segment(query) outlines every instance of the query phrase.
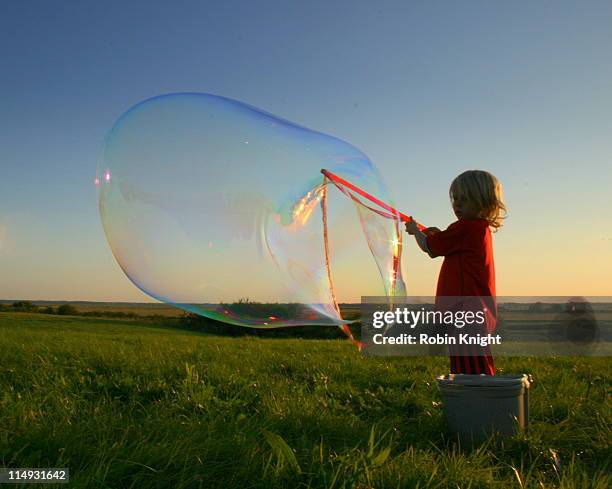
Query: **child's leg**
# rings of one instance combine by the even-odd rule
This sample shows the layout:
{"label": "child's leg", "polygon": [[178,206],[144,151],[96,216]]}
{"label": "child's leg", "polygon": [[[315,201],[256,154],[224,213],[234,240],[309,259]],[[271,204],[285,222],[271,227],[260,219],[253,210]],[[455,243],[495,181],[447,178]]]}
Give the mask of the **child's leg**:
{"label": "child's leg", "polygon": [[463,348],[450,348],[450,373],[480,375],[480,374],[491,375],[495,375],[495,369],[493,356],[491,354],[489,347],[481,347],[474,345],[463,345]]}

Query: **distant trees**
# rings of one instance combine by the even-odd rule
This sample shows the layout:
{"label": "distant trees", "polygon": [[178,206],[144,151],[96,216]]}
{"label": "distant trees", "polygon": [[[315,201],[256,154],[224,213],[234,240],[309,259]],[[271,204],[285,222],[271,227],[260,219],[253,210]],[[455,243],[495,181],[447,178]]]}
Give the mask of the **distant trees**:
{"label": "distant trees", "polygon": [[9,305],[0,305],[0,311],[9,312],[17,312],[38,313],[49,314],[70,315],[74,315],[78,314],[78,310],[71,304],[62,304],[55,308],[51,306],[42,307],[37,305],[30,301],[16,301]]}
{"label": "distant trees", "polygon": [[12,307],[14,311],[21,312],[36,312],[39,308],[30,301],[17,301],[12,304]]}
{"label": "distant trees", "polygon": [[63,304],[59,306],[58,305],[57,312],[55,312],[59,315],[75,315],[78,313],[77,309],[73,306],[69,304]]}
{"label": "distant trees", "polygon": [[[324,326],[320,325],[298,326],[288,324],[278,327],[272,327],[277,321],[281,324],[286,320],[302,319],[306,322],[312,321],[313,311],[301,304],[293,303],[261,303],[245,298],[240,298],[237,302],[229,303],[222,303],[217,311],[213,311],[222,316],[226,315],[233,320],[244,319],[246,323],[250,323],[252,327],[241,326],[199,315],[192,313],[184,313],[179,320],[179,326],[185,328],[222,336],[255,336],[275,338],[289,337],[321,339],[338,339],[347,337],[337,326]],[[356,319],[360,316],[358,311],[343,315],[345,318]],[[359,325],[353,325],[351,329],[358,338],[361,330]],[[256,318],[260,321],[252,321]]]}
{"label": "distant trees", "polygon": [[96,311],[98,310],[83,311],[71,304],[66,303],[55,306],[47,305],[37,305],[30,301],[17,301],[10,304],[4,304],[0,303],[0,312],[19,312],[60,315],[65,316],[69,315],[90,317],[124,319],[149,319],[162,320],[167,319],[163,316],[154,314],[146,315],[140,315],[134,312],[110,310]]}

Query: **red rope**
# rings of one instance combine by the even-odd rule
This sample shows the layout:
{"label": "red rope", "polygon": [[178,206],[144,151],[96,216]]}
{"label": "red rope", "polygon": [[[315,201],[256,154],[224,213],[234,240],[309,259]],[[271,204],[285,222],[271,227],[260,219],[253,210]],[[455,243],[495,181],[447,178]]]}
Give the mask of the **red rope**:
{"label": "red rope", "polygon": [[[327,178],[326,176],[321,192],[321,206],[323,222],[323,226],[324,248],[326,269],[328,281],[334,307],[338,316],[342,319],[342,317],[335,293],[335,288],[333,282],[330,259],[328,228],[327,211]],[[363,343],[355,339],[348,324],[344,324],[340,326],[341,330],[345,333],[355,346],[361,351]]]}
{"label": "red rope", "polygon": [[320,204],[321,204],[323,223],[324,251],[325,255],[326,269],[329,287],[331,294],[334,307],[339,317],[341,317],[339,306],[335,294],[335,288],[333,282],[330,263],[329,240],[328,233],[327,210],[327,185],[325,184],[322,188],[322,194]]}

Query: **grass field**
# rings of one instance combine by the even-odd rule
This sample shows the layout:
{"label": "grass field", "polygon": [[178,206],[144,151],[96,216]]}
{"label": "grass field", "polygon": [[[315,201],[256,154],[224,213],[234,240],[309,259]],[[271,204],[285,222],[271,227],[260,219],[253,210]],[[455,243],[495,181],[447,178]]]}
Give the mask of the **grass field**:
{"label": "grass field", "polygon": [[532,373],[536,381],[531,398],[531,431],[506,440],[491,440],[478,449],[462,450],[444,432],[444,417],[434,378],[448,369],[444,358],[363,358],[347,341],[216,337],[164,327],[153,321],[133,320],[127,321],[19,313],[0,313],[0,467],[70,467],[71,487],[104,488],[316,488],[509,487],[612,488],[611,443],[610,358],[498,358],[500,373]]}

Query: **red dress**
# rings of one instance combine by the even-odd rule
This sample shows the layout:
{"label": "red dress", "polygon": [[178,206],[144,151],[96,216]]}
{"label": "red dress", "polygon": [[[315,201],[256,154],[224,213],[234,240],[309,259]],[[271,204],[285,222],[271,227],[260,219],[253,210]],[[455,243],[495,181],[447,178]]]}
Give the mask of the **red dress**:
{"label": "red dress", "polygon": [[[440,271],[436,294],[436,303],[444,302],[444,297],[471,297],[469,309],[476,303],[478,309],[485,310],[486,322],[479,330],[470,329],[470,332],[485,334],[494,332],[497,314],[495,299],[495,275],[491,231],[488,222],[483,219],[460,219],[453,223],[444,231],[427,235],[427,246],[433,255],[445,257]],[[480,374],[495,375],[494,361],[488,346],[483,347],[476,345],[451,345],[449,349],[450,353],[451,373]]]}

